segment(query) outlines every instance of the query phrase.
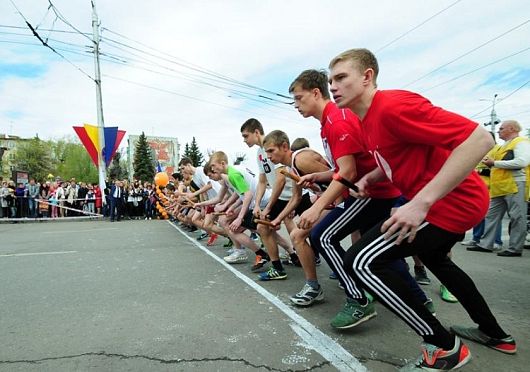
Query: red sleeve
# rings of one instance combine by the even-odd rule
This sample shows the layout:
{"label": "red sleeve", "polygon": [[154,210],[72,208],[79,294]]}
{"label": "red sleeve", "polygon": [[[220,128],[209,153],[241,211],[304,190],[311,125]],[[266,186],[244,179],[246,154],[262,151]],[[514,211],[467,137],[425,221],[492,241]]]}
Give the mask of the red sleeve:
{"label": "red sleeve", "polygon": [[335,160],[347,155],[353,155],[365,151],[362,141],[360,129],[360,124],[352,118],[347,115],[345,119],[337,119],[333,121],[333,124],[327,126],[327,131],[326,135],[332,155]]}
{"label": "red sleeve", "polygon": [[426,98],[414,93],[403,91],[401,94],[394,96],[395,102],[399,101],[397,110],[389,110],[390,120],[395,123],[387,127],[406,142],[437,146],[452,150],[466,140],[476,128],[478,124],[462,116],[433,105]]}

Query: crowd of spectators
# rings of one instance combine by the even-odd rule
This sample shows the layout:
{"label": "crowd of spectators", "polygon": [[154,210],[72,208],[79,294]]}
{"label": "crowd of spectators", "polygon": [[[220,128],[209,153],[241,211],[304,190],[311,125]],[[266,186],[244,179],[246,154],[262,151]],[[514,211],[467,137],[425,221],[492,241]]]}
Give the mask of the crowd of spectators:
{"label": "crowd of spectators", "polygon": [[131,219],[152,219],[154,215],[155,195],[153,185],[148,182],[132,181],[112,181],[107,183],[107,188],[102,192],[98,184],[93,183],[78,182],[74,179],[67,181],[58,180],[38,182],[34,178],[26,183],[16,183],[11,180],[2,180],[0,190],[0,218],[54,218],[73,217],[99,214],[110,216],[111,189],[115,183],[120,185],[120,190],[116,213],[120,218]]}

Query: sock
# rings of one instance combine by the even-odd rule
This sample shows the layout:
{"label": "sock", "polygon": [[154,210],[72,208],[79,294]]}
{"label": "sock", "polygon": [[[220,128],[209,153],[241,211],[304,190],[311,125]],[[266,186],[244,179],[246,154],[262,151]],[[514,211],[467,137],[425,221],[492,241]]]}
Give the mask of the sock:
{"label": "sock", "polygon": [[278,261],[272,261],[271,263],[274,268],[278,271],[284,271],[283,267],[280,260],[276,260]]}
{"label": "sock", "polygon": [[263,258],[269,261],[270,261],[270,258],[268,254],[264,250],[260,248],[261,249],[258,249],[255,253],[256,255],[260,255]]}
{"label": "sock", "polygon": [[441,348],[444,350],[448,351],[453,349],[455,345],[455,340],[456,342],[455,336],[446,331],[442,334],[439,334],[435,336],[424,336],[424,341],[431,344]]}
{"label": "sock", "polygon": [[347,296],[347,301],[353,302],[354,301],[358,303],[359,303],[359,305],[364,307],[365,306],[367,305],[369,301],[368,300],[364,295],[363,298],[357,298],[355,299],[351,297]]}
{"label": "sock", "polygon": [[320,286],[318,280],[314,279],[316,280],[306,280],[306,283],[312,288],[316,290],[319,289]]}

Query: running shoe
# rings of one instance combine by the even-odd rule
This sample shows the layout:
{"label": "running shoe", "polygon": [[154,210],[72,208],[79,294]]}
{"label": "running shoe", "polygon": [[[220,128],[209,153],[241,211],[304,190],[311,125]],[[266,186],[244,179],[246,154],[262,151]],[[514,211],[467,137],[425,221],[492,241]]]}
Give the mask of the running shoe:
{"label": "running shoe", "polygon": [[267,263],[268,261],[260,255],[256,255],[254,264],[251,268],[252,273],[253,272],[257,272],[262,271],[262,270]]}
{"label": "running shoe", "polygon": [[364,306],[361,306],[357,300],[353,299],[347,298],[345,304],[343,308],[331,321],[331,326],[338,329],[345,329],[353,327],[358,325],[376,316],[377,314],[373,303],[369,302]]}
{"label": "running shoe", "polygon": [[278,280],[282,280],[287,278],[287,275],[285,271],[278,271],[275,267],[271,266],[268,271],[260,274],[259,276],[259,280],[261,281]]}
{"label": "running shoe", "polygon": [[491,348],[504,353],[511,354],[515,354],[517,350],[515,341],[511,335],[507,337],[502,339],[498,339],[490,337],[483,332],[477,328],[471,327],[455,326],[451,326],[450,330],[460,337],[477,342]]}
{"label": "running shoe", "polygon": [[434,316],[436,316],[436,313],[434,305],[433,300],[429,298],[427,298],[427,299],[424,303],[424,305],[430,313]]}
{"label": "running shoe", "polygon": [[322,301],[324,298],[323,290],[321,286],[317,289],[312,288],[309,284],[306,283],[300,292],[290,297],[290,301],[299,306],[308,306],[312,305],[316,301]]}
{"label": "running shoe", "polygon": [[457,303],[458,301],[458,299],[443,285],[441,285],[440,288],[440,293],[442,300],[452,303]]}
{"label": "running shoe", "polygon": [[417,360],[406,365],[399,370],[403,372],[424,371],[444,371],[457,369],[468,363],[471,358],[471,354],[466,345],[462,343],[458,337],[455,337],[455,346],[450,350],[445,350],[434,345],[426,343],[422,343],[422,355]]}
{"label": "running shoe", "polygon": [[211,246],[214,245],[218,237],[218,234],[212,233],[211,234],[209,240],[207,242],[207,246]]}
{"label": "running shoe", "polygon": [[416,282],[419,284],[423,285],[427,285],[431,284],[431,280],[428,278],[426,270],[424,266],[414,266],[415,278]]}
{"label": "running shoe", "polygon": [[243,249],[234,249],[232,253],[229,255],[224,257],[224,260],[228,263],[234,264],[235,263],[242,263],[247,261],[248,260],[248,256],[245,250]]}
{"label": "running shoe", "polygon": [[297,267],[302,267],[301,261],[299,259],[297,255],[293,256],[290,260],[291,264]]}
{"label": "running shoe", "polygon": [[320,266],[321,264],[321,259],[318,255],[318,257],[315,257],[315,266]]}
{"label": "running shoe", "polygon": [[295,256],[294,260],[293,258],[292,260],[291,257],[286,258],[288,259],[284,259],[280,262],[285,265],[290,265],[294,266],[301,267],[302,265],[298,257],[299,256]]}
{"label": "running shoe", "polygon": [[199,241],[200,241],[208,237],[209,236],[208,233],[205,232],[203,233],[199,236],[195,239]]}
{"label": "running shoe", "polygon": [[470,239],[472,240],[466,241],[461,243],[462,246],[477,246],[479,242],[476,241],[476,240]]}
{"label": "running shoe", "polygon": [[338,276],[333,270],[331,273],[330,271],[329,278],[333,280],[338,280]]}

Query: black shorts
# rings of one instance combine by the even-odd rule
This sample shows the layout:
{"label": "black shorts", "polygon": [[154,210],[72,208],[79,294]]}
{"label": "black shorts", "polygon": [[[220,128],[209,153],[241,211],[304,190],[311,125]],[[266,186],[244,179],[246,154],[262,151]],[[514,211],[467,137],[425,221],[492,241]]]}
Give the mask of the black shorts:
{"label": "black shorts", "polygon": [[247,229],[255,231],[257,230],[257,225],[254,221],[255,217],[252,210],[248,210],[244,217],[242,221],[241,226]]}
{"label": "black shorts", "polygon": [[312,205],[312,203],[310,199],[310,193],[308,192],[304,194],[303,194],[300,202],[296,208],[295,210],[295,214],[299,216],[305,211],[311,207]]}
{"label": "black shorts", "polygon": [[[305,210],[309,209],[312,205],[310,198],[310,194],[305,192],[302,196],[301,201],[295,209],[295,215],[301,215]],[[273,220],[284,210],[287,205],[289,201],[281,200],[277,200],[277,202],[272,206],[271,211],[268,216],[268,220]]]}
{"label": "black shorts", "polygon": [[269,220],[273,220],[284,210],[288,203],[288,201],[286,200],[282,200],[278,199],[274,205],[273,205],[269,214],[267,217]]}

